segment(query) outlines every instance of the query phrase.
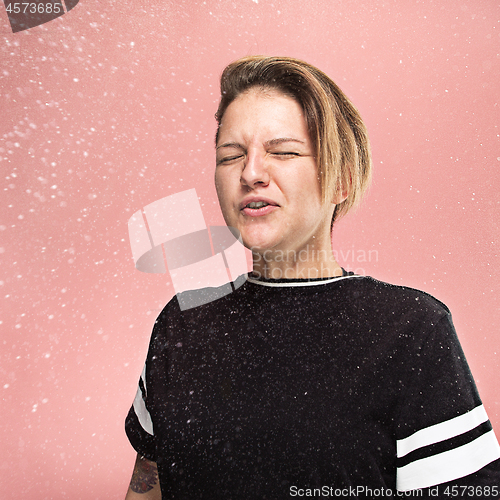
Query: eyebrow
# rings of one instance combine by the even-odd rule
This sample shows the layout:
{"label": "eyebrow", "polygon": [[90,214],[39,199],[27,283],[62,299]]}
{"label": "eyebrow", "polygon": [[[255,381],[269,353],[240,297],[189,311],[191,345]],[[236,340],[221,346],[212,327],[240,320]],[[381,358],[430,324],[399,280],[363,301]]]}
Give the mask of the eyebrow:
{"label": "eyebrow", "polygon": [[279,138],[270,140],[265,143],[266,146],[277,145],[288,142],[295,142],[303,144],[306,142],[298,139],[285,137],[286,138]]}
{"label": "eyebrow", "polygon": [[[305,141],[293,138],[285,137],[283,138],[278,138],[269,140],[264,143],[265,146],[270,146],[277,145],[288,142],[297,142],[295,143],[305,144]],[[233,147],[243,149],[245,148],[240,144],[235,142],[228,142],[216,147],[216,150],[226,147]]]}
{"label": "eyebrow", "polygon": [[228,142],[216,147],[216,150],[219,150],[220,148],[229,147],[233,147],[237,148],[244,149],[242,145],[238,143],[234,142]]}

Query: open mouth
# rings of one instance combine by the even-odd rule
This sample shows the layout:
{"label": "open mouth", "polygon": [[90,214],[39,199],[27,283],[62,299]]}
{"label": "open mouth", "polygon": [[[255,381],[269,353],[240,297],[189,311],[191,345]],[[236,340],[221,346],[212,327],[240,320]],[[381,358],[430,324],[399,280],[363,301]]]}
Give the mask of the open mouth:
{"label": "open mouth", "polygon": [[261,201],[257,202],[252,202],[248,204],[247,204],[245,208],[255,209],[259,209],[265,207],[269,205],[269,203]]}
{"label": "open mouth", "polygon": [[260,200],[258,201],[252,201],[248,203],[241,208],[242,213],[246,215],[246,216],[255,217],[265,216],[271,213],[277,209],[279,205],[277,205],[271,201],[269,202]]}

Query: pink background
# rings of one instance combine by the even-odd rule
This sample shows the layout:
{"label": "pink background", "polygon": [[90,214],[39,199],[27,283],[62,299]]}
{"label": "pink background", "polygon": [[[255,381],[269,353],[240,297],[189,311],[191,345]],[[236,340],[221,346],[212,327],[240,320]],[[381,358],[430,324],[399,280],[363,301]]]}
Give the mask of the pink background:
{"label": "pink background", "polygon": [[155,316],[174,292],[168,275],[143,274],[134,269],[126,224],[133,213],[157,199],[195,187],[208,225],[222,223],[213,185],[215,113],[218,95],[218,78],[225,64],[246,54],[279,54],[303,58],[327,72],[353,100],[365,118],[371,136],[375,169],[374,182],[362,208],[342,221],[334,231],[334,245],[344,266],[384,280],[428,290],[452,309],[457,330],[494,427],[500,428],[499,366],[500,336],[498,185],[500,161],[499,137],[500,7],[495,0],[383,0],[282,0],[132,1],[81,0],[71,12],[50,23],[16,34],[11,33],[5,10],[0,3],[0,162],[1,176],[0,221],[1,441],[0,478],[2,499],[123,499],[136,455],[126,439],[122,423],[135,394]]}

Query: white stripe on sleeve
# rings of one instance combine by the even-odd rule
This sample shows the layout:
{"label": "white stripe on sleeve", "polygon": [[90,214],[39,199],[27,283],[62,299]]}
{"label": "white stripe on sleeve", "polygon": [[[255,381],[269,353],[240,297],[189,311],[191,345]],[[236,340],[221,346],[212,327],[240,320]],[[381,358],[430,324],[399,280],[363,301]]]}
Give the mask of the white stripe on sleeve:
{"label": "white stripe on sleeve", "polygon": [[407,491],[430,487],[466,476],[475,472],[500,457],[500,447],[492,429],[469,443],[448,451],[412,462],[405,466],[397,469],[396,489],[400,491]]}
{"label": "white stripe on sleeve", "polygon": [[469,431],[487,421],[488,417],[483,405],[481,405],[464,414],[443,422],[420,430],[406,438],[397,441],[397,456],[400,458],[417,449],[426,446],[449,439]]}
{"label": "white stripe on sleeve", "polygon": [[[154,435],[152,422],[151,417],[146,407],[145,403],[140,386],[139,386],[135,397],[133,405],[135,413],[138,419],[140,424],[145,431],[151,435]],[[146,393],[147,393],[146,380],[146,367],[144,367],[141,377],[143,382]]]}

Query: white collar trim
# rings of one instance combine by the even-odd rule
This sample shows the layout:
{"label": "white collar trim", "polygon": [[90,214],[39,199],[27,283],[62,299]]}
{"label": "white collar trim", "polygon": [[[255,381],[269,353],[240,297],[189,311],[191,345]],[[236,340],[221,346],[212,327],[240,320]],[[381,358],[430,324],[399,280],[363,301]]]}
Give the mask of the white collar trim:
{"label": "white collar trim", "polygon": [[333,282],[338,281],[345,279],[356,278],[361,278],[365,276],[360,275],[341,276],[328,279],[315,281],[295,282],[269,282],[261,281],[257,279],[249,277],[247,273],[246,277],[247,281],[258,285],[272,287],[294,287],[315,286],[328,284]]}

